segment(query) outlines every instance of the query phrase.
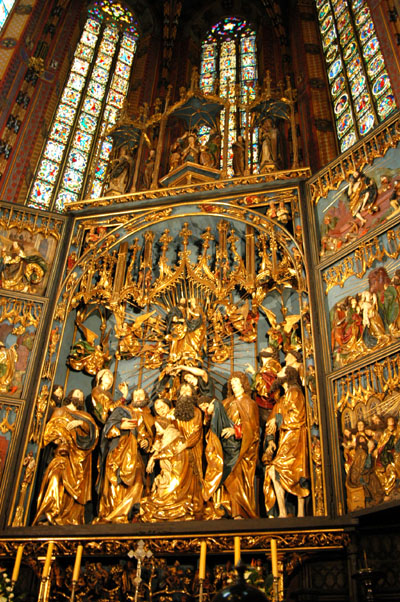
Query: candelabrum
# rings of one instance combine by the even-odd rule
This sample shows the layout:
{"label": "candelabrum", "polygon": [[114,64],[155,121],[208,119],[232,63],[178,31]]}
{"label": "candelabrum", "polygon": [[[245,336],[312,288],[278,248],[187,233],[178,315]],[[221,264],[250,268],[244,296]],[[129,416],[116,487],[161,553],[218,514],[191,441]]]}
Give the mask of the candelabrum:
{"label": "candelabrum", "polygon": [[375,584],[384,576],[382,572],[373,569],[368,567],[359,569],[355,574],[351,575],[357,582],[361,584],[364,596],[364,600],[367,602],[375,602],[374,592]]}

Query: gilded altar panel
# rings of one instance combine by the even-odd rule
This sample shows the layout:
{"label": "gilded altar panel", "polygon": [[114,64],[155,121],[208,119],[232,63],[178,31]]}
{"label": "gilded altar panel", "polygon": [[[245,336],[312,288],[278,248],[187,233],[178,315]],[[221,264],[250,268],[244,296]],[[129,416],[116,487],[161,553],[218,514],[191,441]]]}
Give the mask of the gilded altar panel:
{"label": "gilded altar panel", "polygon": [[370,232],[378,226],[383,225],[400,213],[400,148],[398,144],[400,133],[398,115],[382,127],[378,128],[366,141],[357,145],[350,151],[342,155],[326,169],[310,181],[309,186],[311,199],[315,204],[315,211],[318,246],[318,255],[322,261],[342,250]]}
{"label": "gilded altar panel", "polygon": [[32,365],[37,347],[37,335],[44,302],[31,299],[27,300],[16,295],[12,296],[6,293],[0,296],[0,396],[19,398],[26,393],[32,370]]}
{"label": "gilded altar panel", "polygon": [[0,287],[10,291],[16,291],[41,296],[45,296],[51,279],[58,246],[61,238],[64,219],[58,216],[51,216],[47,214],[40,214],[28,209],[18,209],[4,203],[1,208],[0,227],[0,242],[1,264]]}
{"label": "gilded altar panel", "polygon": [[399,278],[400,229],[396,225],[363,242],[352,252],[340,258],[329,266],[321,270],[328,328],[326,343],[329,350],[332,371],[338,369],[367,355],[396,343],[400,335],[398,320],[400,313]]}
{"label": "gilded altar panel", "polygon": [[332,380],[331,385],[333,390],[334,410],[337,420],[339,436],[338,445],[342,467],[347,510],[351,512],[366,508],[376,507],[385,502],[396,500],[400,497],[399,483],[400,479],[399,465],[400,449],[398,423],[400,408],[399,386],[400,378],[400,356],[398,351],[372,363],[353,369],[340,377]]}
{"label": "gilded altar panel", "polygon": [[[13,455],[16,450],[16,444],[17,440],[20,435],[20,428],[25,402],[1,399],[0,404],[0,499],[3,503],[4,496],[4,492],[8,479],[12,473],[13,465]],[[33,478],[32,464],[30,471]],[[27,464],[28,460],[23,460]]]}
{"label": "gilded altar panel", "polygon": [[[54,384],[61,385],[63,395],[78,388],[86,400],[86,407],[101,430],[126,387],[129,393],[142,387],[153,401],[162,395],[173,408],[184,371],[200,371],[203,381],[201,391],[207,405],[207,395],[219,400],[227,399],[227,385],[231,375],[239,370],[252,388],[253,404],[258,395],[265,404],[260,449],[265,445],[266,425],[271,408],[266,400],[267,393],[257,389],[264,363],[259,354],[264,349],[266,359],[273,360],[275,375],[289,364],[298,377],[296,393],[290,402],[298,404],[300,436],[289,445],[301,446],[294,456],[299,481],[287,484],[292,492],[289,512],[298,512],[296,496],[307,497],[307,513],[321,515],[326,513],[322,464],[324,451],[320,437],[318,401],[311,328],[311,320],[297,189],[288,189],[270,194],[256,194],[237,197],[237,203],[211,199],[152,209],[77,220],[68,255],[64,280],[61,285],[42,373],[42,383],[38,399],[49,400]],[[271,482],[266,483],[262,472],[256,474],[258,497],[255,503],[255,516],[273,515],[276,499]],[[45,412],[38,411],[32,427],[31,438],[39,441],[42,432],[46,443],[49,439],[49,424],[44,431]],[[274,462],[277,444],[269,445],[263,463]],[[105,397],[98,375],[111,374]],[[144,494],[148,497],[152,482],[152,477],[146,481]],[[171,509],[161,520],[175,520]],[[96,522],[97,500],[90,506]],[[126,515],[118,517],[123,522],[132,518]],[[25,503],[33,498],[31,489]],[[214,501],[218,507],[224,503],[219,499]],[[218,518],[212,510],[208,518]]]}

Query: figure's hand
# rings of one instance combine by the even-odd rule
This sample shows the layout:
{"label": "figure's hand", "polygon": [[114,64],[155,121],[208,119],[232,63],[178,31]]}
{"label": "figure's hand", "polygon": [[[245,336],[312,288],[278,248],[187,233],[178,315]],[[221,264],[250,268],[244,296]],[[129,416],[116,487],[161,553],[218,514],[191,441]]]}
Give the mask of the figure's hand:
{"label": "figure's hand", "polygon": [[276,450],[276,443],[271,439],[268,443],[267,449],[272,452]]}
{"label": "figure's hand", "polygon": [[182,442],[178,443],[176,450],[178,454],[182,453],[186,448],[186,444]]}
{"label": "figure's hand", "polygon": [[138,424],[136,419],[123,419],[121,422],[120,429],[123,430],[131,430],[138,426],[136,425]]}
{"label": "figure's hand", "polygon": [[129,398],[128,397],[129,387],[128,389],[128,384],[127,382],[123,382],[119,384],[118,388],[119,390],[122,394],[125,399]]}
{"label": "figure's hand", "polygon": [[145,439],[144,439],[140,441],[140,447],[145,450],[148,449],[149,445],[149,442]]}
{"label": "figure's hand", "polygon": [[232,427],[227,427],[222,430],[221,435],[225,439],[235,435],[235,429]]}
{"label": "figure's hand", "polygon": [[245,365],[245,372],[247,372],[251,374],[255,374],[255,372],[254,368],[251,364],[247,363]]}
{"label": "figure's hand", "polygon": [[66,427],[68,431],[70,431],[74,429],[84,425],[84,421],[80,420],[72,420],[72,421],[68,423]]}
{"label": "figure's hand", "polygon": [[146,472],[149,473],[153,472],[155,461],[153,457],[151,457],[148,462],[146,469]]}
{"label": "figure's hand", "polygon": [[215,400],[216,402],[215,397],[208,405],[206,409],[207,414],[212,415],[214,412],[215,406],[215,402],[214,404]]}
{"label": "figure's hand", "polygon": [[270,435],[275,434],[276,430],[276,423],[275,418],[271,418],[266,424],[265,434]]}

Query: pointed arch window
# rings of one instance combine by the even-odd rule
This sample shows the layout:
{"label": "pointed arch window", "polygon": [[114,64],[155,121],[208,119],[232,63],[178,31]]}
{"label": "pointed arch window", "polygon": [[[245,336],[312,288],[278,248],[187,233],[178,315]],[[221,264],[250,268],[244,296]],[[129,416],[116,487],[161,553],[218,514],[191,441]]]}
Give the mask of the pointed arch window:
{"label": "pointed arch window", "polygon": [[316,0],[316,5],[332,100],[335,118],[336,130],[342,153],[386,118],[396,107],[395,100],[368,4],[366,0]]}
{"label": "pointed arch window", "polygon": [[112,142],[104,137],[104,132],[115,123],[124,103],[128,91],[130,74],[138,37],[137,25],[133,15],[122,3],[102,0],[91,3],[81,37],[76,48],[68,79],[61,96],[28,198],[28,205],[35,208],[62,211],[67,203],[89,196],[100,196]]}
{"label": "pointed arch window", "polygon": [[0,31],[6,21],[8,16],[13,8],[16,2],[16,0],[0,0]]}
{"label": "pointed arch window", "polygon": [[[212,27],[202,45],[202,54],[200,76],[200,87],[205,94],[216,92],[217,82],[219,82],[219,93],[222,97],[229,98],[231,105],[229,120],[228,147],[228,174],[233,175],[232,164],[232,145],[239,135],[244,135],[246,114],[244,107],[245,102],[255,99],[257,81],[256,36],[255,32],[245,20],[234,17],[229,17],[220,21]],[[257,161],[257,133],[255,133],[250,151],[253,155],[253,161]],[[221,134],[223,134],[225,119],[225,108],[220,114]],[[204,128],[203,135],[207,133]]]}

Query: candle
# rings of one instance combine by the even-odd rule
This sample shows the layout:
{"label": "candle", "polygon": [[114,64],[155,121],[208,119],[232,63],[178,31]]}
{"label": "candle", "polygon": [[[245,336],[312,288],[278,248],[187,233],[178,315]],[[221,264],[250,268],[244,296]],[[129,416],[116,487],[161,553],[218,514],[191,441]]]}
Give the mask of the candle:
{"label": "candle", "polygon": [[200,553],[199,573],[199,577],[200,581],[205,579],[206,567],[206,556],[207,544],[205,540],[203,540],[202,542],[201,540]]}
{"label": "candle", "polygon": [[42,575],[42,579],[47,579],[49,575],[50,571],[52,556],[53,551],[54,547],[54,541],[49,541],[48,545],[45,562]]}
{"label": "candle", "polygon": [[240,537],[236,536],[234,538],[234,565],[237,566],[237,565],[240,561],[241,557],[240,542]]}
{"label": "candle", "polygon": [[83,545],[79,544],[77,548],[77,550],[74,567],[72,580],[73,582],[77,582],[79,577],[81,562],[83,550]]}
{"label": "candle", "polygon": [[14,566],[11,580],[13,584],[17,581],[19,573],[22,558],[24,546],[24,544],[19,544],[18,547]]}
{"label": "candle", "polygon": [[278,578],[279,577],[278,568],[278,563],[277,546],[277,542],[275,539],[271,539],[270,543],[271,551],[272,572],[274,578]]}

